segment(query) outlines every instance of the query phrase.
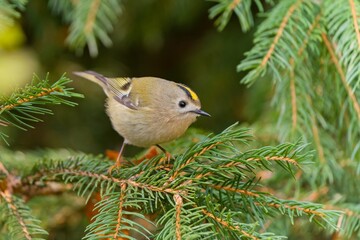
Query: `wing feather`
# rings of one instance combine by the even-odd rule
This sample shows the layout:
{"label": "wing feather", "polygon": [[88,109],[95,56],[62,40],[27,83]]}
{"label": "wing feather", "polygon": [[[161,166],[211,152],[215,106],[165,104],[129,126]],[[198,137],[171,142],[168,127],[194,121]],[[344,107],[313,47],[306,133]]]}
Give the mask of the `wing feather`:
{"label": "wing feather", "polygon": [[135,103],[129,97],[132,86],[132,79],[130,78],[109,78],[102,75],[93,71],[85,71],[83,72],[74,72],[74,74],[82,77],[97,83],[101,86],[105,92],[107,96],[113,98],[120,103],[132,109],[137,109],[137,107]]}

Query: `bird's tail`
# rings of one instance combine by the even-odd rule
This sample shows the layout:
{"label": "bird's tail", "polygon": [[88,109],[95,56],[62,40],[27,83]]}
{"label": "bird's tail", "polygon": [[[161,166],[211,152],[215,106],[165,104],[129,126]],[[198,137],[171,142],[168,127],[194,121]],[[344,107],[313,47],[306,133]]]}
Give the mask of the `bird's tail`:
{"label": "bird's tail", "polygon": [[105,88],[107,85],[107,78],[100,74],[96,72],[92,71],[85,71],[81,72],[73,72],[73,74],[74,74],[81,77],[89,80],[96,83],[102,87]]}

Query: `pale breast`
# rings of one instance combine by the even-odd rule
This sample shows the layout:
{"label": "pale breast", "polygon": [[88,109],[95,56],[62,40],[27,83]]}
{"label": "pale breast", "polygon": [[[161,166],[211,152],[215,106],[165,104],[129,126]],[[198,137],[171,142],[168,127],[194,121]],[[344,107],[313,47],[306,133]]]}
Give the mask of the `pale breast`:
{"label": "pale breast", "polygon": [[113,99],[109,98],[107,102],[107,113],[111,120],[113,127],[121,136],[125,138],[126,143],[141,147],[148,147],[152,145],[168,142],[181,136],[194,121],[195,121],[196,117],[171,117],[167,112],[157,111],[147,108],[143,108],[136,110],[130,109]]}

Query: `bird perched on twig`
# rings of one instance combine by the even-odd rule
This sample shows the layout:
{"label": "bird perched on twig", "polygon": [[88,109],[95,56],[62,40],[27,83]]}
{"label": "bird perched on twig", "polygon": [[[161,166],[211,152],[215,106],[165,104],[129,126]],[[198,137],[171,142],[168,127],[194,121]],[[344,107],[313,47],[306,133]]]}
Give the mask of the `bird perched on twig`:
{"label": "bird perched on twig", "polygon": [[171,141],[181,136],[196,119],[200,115],[211,116],[201,109],[201,104],[199,99],[195,92],[185,85],[162,79],[153,77],[127,78],[110,78],[92,71],[86,71],[82,72],[73,72],[76,75],[92,81],[100,85],[108,97],[106,105],[107,113],[110,118],[113,127],[124,139],[123,143],[121,147],[114,167],[119,167],[122,153],[126,144],[134,145],[140,147],[148,147],[154,145],[158,146],[162,151],[167,152],[159,144]]}

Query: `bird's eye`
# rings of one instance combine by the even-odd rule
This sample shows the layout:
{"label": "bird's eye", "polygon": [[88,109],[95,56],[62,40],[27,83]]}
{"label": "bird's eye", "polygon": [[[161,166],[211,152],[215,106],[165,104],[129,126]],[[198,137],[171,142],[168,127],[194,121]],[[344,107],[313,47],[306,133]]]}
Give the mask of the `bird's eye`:
{"label": "bird's eye", "polygon": [[182,100],[182,101],[179,102],[179,107],[183,108],[186,107],[187,103],[188,102],[186,102]]}

